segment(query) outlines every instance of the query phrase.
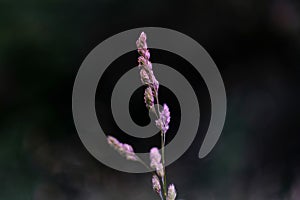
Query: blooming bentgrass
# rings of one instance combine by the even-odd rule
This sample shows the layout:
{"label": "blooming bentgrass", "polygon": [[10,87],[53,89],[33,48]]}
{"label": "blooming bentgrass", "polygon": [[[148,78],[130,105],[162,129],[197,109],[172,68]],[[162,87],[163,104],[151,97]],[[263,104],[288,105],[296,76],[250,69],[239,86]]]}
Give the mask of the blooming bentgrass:
{"label": "blooming bentgrass", "polygon": [[[157,127],[160,131],[161,137],[161,154],[157,147],[153,147],[150,151],[150,167],[136,155],[131,145],[121,143],[115,138],[109,135],[107,138],[108,143],[117,151],[128,160],[135,161],[139,162],[149,169],[153,169],[154,170],[152,178],[152,182],[153,190],[159,195],[162,200],[175,200],[177,193],[174,185],[172,184],[167,187],[167,184],[164,153],[166,133],[169,129],[170,117],[170,112],[168,107],[165,103],[162,110],[160,109],[158,95],[159,83],[155,77],[153,72],[152,65],[150,61],[150,53],[148,49],[146,40],[147,40],[146,34],[142,32],[136,43],[139,55],[138,60],[139,65],[141,82],[148,87],[145,89],[144,98],[145,104],[148,110],[154,113],[156,117],[155,123]],[[156,108],[154,102],[154,101],[156,101]]]}

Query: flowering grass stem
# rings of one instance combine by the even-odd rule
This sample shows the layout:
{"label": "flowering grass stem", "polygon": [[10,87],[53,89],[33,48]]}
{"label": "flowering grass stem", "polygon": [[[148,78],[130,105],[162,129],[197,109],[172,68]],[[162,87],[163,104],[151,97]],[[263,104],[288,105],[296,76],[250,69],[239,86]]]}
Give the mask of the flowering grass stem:
{"label": "flowering grass stem", "polygon": [[[137,156],[130,145],[121,143],[116,139],[108,135],[108,143],[119,152],[122,156],[126,157],[126,159],[139,162],[146,167],[149,171],[153,171],[152,182],[153,190],[160,196],[161,200],[175,200],[177,194],[174,185],[172,184],[167,187],[167,180],[165,162],[165,149],[166,133],[169,128],[170,116],[170,112],[168,107],[165,103],[162,110],[160,110],[160,107],[158,95],[159,82],[155,78],[150,60],[150,53],[148,49],[146,39],[147,39],[146,34],[142,32],[136,43],[138,50],[139,56],[138,60],[140,71],[140,77],[143,84],[147,86],[144,95],[144,99],[146,106],[146,108],[154,113],[157,119],[155,120],[156,126],[160,129],[161,141],[161,155],[157,147],[151,148],[150,153],[150,167],[141,159]],[[156,109],[154,103],[154,98],[156,102]]]}

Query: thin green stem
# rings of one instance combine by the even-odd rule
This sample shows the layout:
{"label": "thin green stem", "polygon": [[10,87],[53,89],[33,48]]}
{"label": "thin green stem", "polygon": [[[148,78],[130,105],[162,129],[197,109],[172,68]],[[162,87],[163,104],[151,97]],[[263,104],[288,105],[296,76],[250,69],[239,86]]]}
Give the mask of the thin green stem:
{"label": "thin green stem", "polygon": [[[137,156],[137,161],[141,163],[143,165],[150,171],[152,171],[152,170],[142,159]],[[155,173],[154,172],[154,174],[155,174]]]}
{"label": "thin green stem", "polygon": [[162,200],[164,200],[164,198],[161,192],[160,191],[159,195],[161,199]]}
{"label": "thin green stem", "polygon": [[165,146],[164,134],[161,130],[161,144],[162,148],[161,146],[162,150],[162,160],[164,175],[162,178],[163,179],[162,183],[163,181],[163,186],[164,196],[167,197],[167,184],[166,177],[165,162],[165,150],[164,152]]}

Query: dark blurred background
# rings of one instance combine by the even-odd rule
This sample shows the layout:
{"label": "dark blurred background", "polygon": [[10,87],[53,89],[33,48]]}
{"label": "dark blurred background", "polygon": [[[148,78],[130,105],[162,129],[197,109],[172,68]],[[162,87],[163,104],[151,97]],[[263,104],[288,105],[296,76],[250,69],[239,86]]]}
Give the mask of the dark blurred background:
{"label": "dark blurred background", "polygon": [[[105,39],[117,33],[133,28],[151,26],[170,28],[188,35],[200,43],[208,52],[214,60],[222,75],[227,92],[228,108],[225,126],[219,141],[211,153],[201,161],[197,156],[209,119],[209,97],[203,79],[199,78],[198,94],[203,117],[196,140],[186,153],[178,161],[167,167],[169,180],[176,184],[179,199],[194,200],[300,200],[300,114],[298,105],[299,101],[300,53],[300,2],[289,0],[254,0],[168,1],[74,0],[15,1],[1,0],[0,5],[0,159],[0,200],[70,200],[79,200],[158,199],[151,187],[150,174],[128,174],[111,169],[105,166],[91,156],[80,141],[73,122],[72,111],[72,89],[76,74],[83,60],[92,49]],[[107,90],[102,93],[101,87],[110,87],[115,79],[104,78],[102,86],[98,87],[96,101],[99,121],[118,138],[133,145],[139,151],[148,151],[151,145],[144,147],[143,142],[117,133],[118,129],[109,117],[109,111],[102,111],[101,106],[109,106],[109,102],[105,98]],[[182,70],[187,77],[192,74],[188,63],[174,55],[153,49],[151,53],[153,61],[161,62]],[[163,87],[161,98],[173,105],[170,135],[175,134],[180,120],[178,105],[172,93]],[[147,123],[147,118],[139,118],[147,113],[142,108],[140,112],[132,105],[143,106],[142,96],[143,90],[138,89],[130,105],[130,111],[134,120],[139,124]],[[111,65],[109,69],[115,69],[120,62],[129,67],[136,63],[137,53],[130,52]]]}

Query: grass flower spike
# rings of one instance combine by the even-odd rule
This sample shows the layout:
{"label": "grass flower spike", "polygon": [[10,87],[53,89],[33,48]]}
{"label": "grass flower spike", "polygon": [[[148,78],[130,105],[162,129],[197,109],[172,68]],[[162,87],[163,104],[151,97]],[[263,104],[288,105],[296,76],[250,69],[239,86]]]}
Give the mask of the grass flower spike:
{"label": "grass flower spike", "polygon": [[117,139],[111,136],[108,136],[107,138],[108,144],[109,144],[123,156],[128,160],[137,161],[138,161],[138,158],[134,152],[132,146],[131,146],[127,144],[120,143]]}
{"label": "grass flower spike", "polygon": [[152,64],[149,59],[150,59],[150,55],[147,45],[146,40],[147,38],[145,33],[143,32],[142,32],[139,38],[136,42],[137,48],[138,48],[138,52],[140,55],[138,59],[139,67],[141,71],[140,72],[141,79],[142,83],[151,87],[154,91],[156,93],[158,92],[159,84],[154,75],[152,68]]}

